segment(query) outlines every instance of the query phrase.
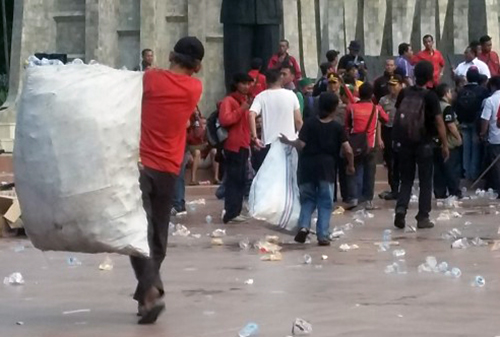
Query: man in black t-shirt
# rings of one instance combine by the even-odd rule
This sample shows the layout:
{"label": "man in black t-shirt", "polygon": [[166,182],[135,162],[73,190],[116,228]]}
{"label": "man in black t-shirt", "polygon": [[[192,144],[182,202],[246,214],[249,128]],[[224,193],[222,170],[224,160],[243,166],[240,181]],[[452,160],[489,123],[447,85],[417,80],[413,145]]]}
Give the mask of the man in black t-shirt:
{"label": "man in black t-shirt", "polygon": [[343,56],[340,60],[338,66],[338,72],[341,76],[345,72],[349,63],[351,62],[358,68],[359,74],[359,80],[365,81],[366,77],[366,71],[365,62],[363,57],[358,54],[360,54],[361,46],[358,41],[351,41],[349,47],[349,54]]}
{"label": "man in black t-shirt", "polygon": [[419,211],[416,217],[418,228],[431,228],[435,226],[429,218],[432,207],[433,150],[434,152],[433,138],[437,137],[441,140],[442,154],[445,161],[449,158],[449,152],[445,126],[442,115],[439,99],[435,92],[425,88],[426,83],[433,78],[433,65],[427,61],[421,61],[415,67],[414,72],[416,85],[405,89],[399,94],[396,104],[397,111],[393,128],[393,135],[394,149],[398,154],[400,162],[401,185],[396,207],[396,212],[394,225],[398,228],[404,228],[406,224],[405,219],[411,196],[417,165],[420,189],[419,202]]}

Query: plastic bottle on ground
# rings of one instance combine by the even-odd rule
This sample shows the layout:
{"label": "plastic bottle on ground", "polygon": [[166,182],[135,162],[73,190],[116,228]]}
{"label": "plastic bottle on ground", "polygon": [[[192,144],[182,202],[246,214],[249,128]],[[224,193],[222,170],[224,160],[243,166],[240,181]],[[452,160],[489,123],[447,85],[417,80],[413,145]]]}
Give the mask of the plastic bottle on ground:
{"label": "plastic bottle on ground", "polygon": [[250,337],[257,336],[259,332],[259,327],[256,323],[250,322],[252,323],[249,323],[239,331],[238,336],[239,337]]}

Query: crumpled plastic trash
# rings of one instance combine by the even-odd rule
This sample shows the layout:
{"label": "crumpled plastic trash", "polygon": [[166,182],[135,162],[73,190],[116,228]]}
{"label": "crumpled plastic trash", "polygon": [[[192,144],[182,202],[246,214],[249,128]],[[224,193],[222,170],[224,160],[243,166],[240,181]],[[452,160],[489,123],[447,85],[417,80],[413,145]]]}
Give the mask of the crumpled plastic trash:
{"label": "crumpled plastic trash", "polygon": [[476,276],[472,284],[473,286],[478,287],[484,287],[486,283],[485,278],[479,275],[477,276]]}
{"label": "crumpled plastic trash", "polygon": [[249,323],[238,332],[238,337],[253,337],[258,336],[259,332],[259,327],[256,323],[250,322],[252,323]]}
{"label": "crumpled plastic trash", "polygon": [[243,250],[249,250],[251,246],[250,242],[251,241],[247,238],[244,239],[239,242],[239,247]]}
{"label": "crumpled plastic trash", "polygon": [[494,200],[498,199],[498,193],[494,192],[495,191],[491,188],[486,192],[485,197],[486,197],[490,200]]}
{"label": "crumpled plastic trash", "polygon": [[343,215],[345,213],[345,209],[341,206],[338,206],[333,212],[332,214],[335,215]]}
{"label": "crumpled plastic trash", "polygon": [[192,237],[196,239],[200,239],[201,238],[201,234],[191,234],[191,238]]}
{"label": "crumpled plastic trash", "polygon": [[282,259],[282,254],[278,251],[276,252],[271,254],[267,254],[261,257],[261,260],[264,261],[281,261]]}
{"label": "crumpled plastic trash", "polygon": [[253,279],[247,279],[244,283],[244,284],[249,285],[253,285],[254,281]]}
{"label": "crumpled plastic trash", "polygon": [[67,264],[70,266],[77,266],[82,265],[82,263],[78,258],[74,257],[68,257],[67,260]]}
{"label": "crumpled plastic trash", "polygon": [[444,204],[445,208],[451,209],[454,208],[460,208],[460,202],[459,202],[457,197],[455,196],[451,196],[444,200]]}
{"label": "crumpled plastic trash", "polygon": [[407,225],[406,225],[404,229],[404,233],[415,233],[417,232],[417,228],[415,226]]}
{"label": "crumpled plastic trash", "polygon": [[470,226],[473,224],[469,221],[466,221],[464,224],[464,226],[468,227],[466,226]]}
{"label": "crumpled plastic trash", "polygon": [[433,256],[427,256],[425,261],[426,262],[418,266],[418,272],[439,272],[437,259]]}
{"label": "crumpled plastic trash", "polygon": [[207,215],[205,219],[206,223],[209,225],[212,223],[213,219],[211,215]]}
{"label": "crumpled plastic trash", "polygon": [[442,238],[446,240],[455,240],[462,236],[462,232],[456,228],[453,228],[453,229],[447,232],[442,234]]}
{"label": "crumpled plastic trash", "polygon": [[212,238],[211,243],[214,246],[223,246],[224,244],[223,240],[220,238]]}
{"label": "crumpled plastic trash", "polygon": [[452,243],[451,248],[454,249],[467,249],[470,245],[467,238],[460,238],[462,239],[458,239]]}
{"label": "crumpled plastic trash", "polygon": [[185,226],[181,224],[176,224],[175,227],[175,231],[171,234],[174,236],[187,237],[189,236],[191,232]]}
{"label": "crumpled plastic trash", "polygon": [[292,329],[292,334],[295,336],[308,335],[312,333],[313,331],[312,324],[305,320],[297,317],[293,324]]}
{"label": "crumpled plastic trash", "polygon": [[106,256],[104,260],[99,266],[99,270],[105,271],[109,271],[113,270],[114,267],[113,262],[109,256]]}
{"label": "crumpled plastic trash", "polygon": [[303,257],[303,263],[308,265],[312,263],[312,257],[310,255],[306,254]]}
{"label": "crumpled plastic trash", "polygon": [[344,225],[340,228],[344,231],[348,231],[354,228],[354,225],[352,223],[348,223]]}
{"label": "crumpled plastic trash", "polygon": [[13,273],[7,277],[4,278],[4,285],[24,285],[25,283],[24,279],[21,273],[17,272]]}
{"label": "crumpled plastic trash", "polygon": [[277,246],[280,242],[280,237],[275,235],[266,235],[265,240],[265,241],[273,244],[277,244]]}
{"label": "crumpled plastic trash", "polygon": [[413,194],[410,199],[410,203],[418,203],[419,199],[419,197],[417,195]]}
{"label": "crumpled plastic trash", "polygon": [[453,218],[460,218],[463,216],[459,212],[447,210],[444,210],[446,211],[440,213],[439,218],[438,216],[437,221],[448,221],[452,219]]}
{"label": "crumpled plastic trash", "polygon": [[366,225],[365,224],[365,221],[361,219],[357,218],[359,219],[356,219],[354,220],[355,224],[362,226]]}
{"label": "crumpled plastic trash", "polygon": [[264,253],[274,253],[279,252],[282,248],[282,247],[276,244],[260,240],[262,241],[258,241],[255,245],[255,248],[259,250],[259,252]]}
{"label": "crumpled plastic trash", "polygon": [[479,198],[484,198],[486,195],[486,191],[478,188],[475,192],[475,195]]}
{"label": "crumpled plastic trash", "polygon": [[350,245],[348,244],[343,244],[339,246],[339,250],[342,252],[347,252],[351,250],[359,249],[359,246],[355,244]]}
{"label": "crumpled plastic trash", "polygon": [[397,249],[393,251],[393,257],[396,258],[402,258],[406,255],[406,251],[403,249]]}
{"label": "crumpled plastic trash", "polygon": [[226,236],[226,230],[224,229],[218,229],[214,230],[211,234],[211,237],[214,238],[218,238]]}
{"label": "crumpled plastic trash", "polygon": [[342,230],[337,230],[333,229],[335,230],[329,235],[331,236],[329,236],[331,240],[340,238],[340,237],[345,235],[344,231]]}
{"label": "crumpled plastic trash", "polygon": [[202,198],[200,199],[198,199],[186,202],[186,205],[206,205],[206,200]]}
{"label": "crumpled plastic trash", "polygon": [[472,238],[471,243],[472,245],[478,247],[488,246],[488,243],[480,238],[481,237],[477,237],[473,239]]}
{"label": "crumpled plastic trash", "polygon": [[353,217],[355,219],[370,219],[374,218],[374,214],[371,213],[364,209],[362,209],[357,211],[356,211]]}
{"label": "crumpled plastic trash", "polygon": [[406,265],[406,263],[404,260],[400,260],[398,261],[393,263],[385,267],[384,272],[387,274],[395,274],[393,273],[400,274],[406,274],[408,273]]}
{"label": "crumpled plastic trash", "polygon": [[491,250],[492,251],[496,251],[500,250],[500,240],[495,240],[493,243]]}
{"label": "crumpled plastic trash", "polygon": [[321,258],[323,260],[327,260],[328,258],[328,256],[326,255],[322,255]]}

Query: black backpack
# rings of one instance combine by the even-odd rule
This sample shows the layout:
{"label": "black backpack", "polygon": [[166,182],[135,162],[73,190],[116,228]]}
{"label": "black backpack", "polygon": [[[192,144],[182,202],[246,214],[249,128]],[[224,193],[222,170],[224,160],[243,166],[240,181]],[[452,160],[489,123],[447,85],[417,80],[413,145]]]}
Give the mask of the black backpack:
{"label": "black backpack", "polygon": [[393,129],[393,142],[406,145],[418,144],[426,138],[425,115],[425,97],[428,92],[428,89],[417,90],[411,89],[407,89],[403,98],[396,112]]}
{"label": "black backpack", "polygon": [[455,106],[455,110],[458,119],[460,123],[472,124],[476,122],[479,116],[481,110],[482,102],[482,97],[480,97],[474,87],[465,86],[462,90],[460,90],[457,96]]}
{"label": "black backpack", "polygon": [[211,115],[207,118],[206,127],[206,137],[208,142],[212,147],[216,148],[220,148],[228,137],[228,133],[226,129],[221,126],[219,120],[219,111],[217,110],[210,114]]}

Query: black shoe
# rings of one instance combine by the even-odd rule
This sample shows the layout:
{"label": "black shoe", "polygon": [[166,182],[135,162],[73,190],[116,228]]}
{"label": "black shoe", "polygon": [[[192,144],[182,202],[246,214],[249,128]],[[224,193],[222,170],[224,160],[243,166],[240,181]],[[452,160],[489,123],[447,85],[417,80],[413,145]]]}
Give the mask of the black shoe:
{"label": "black shoe", "polygon": [[144,310],[142,314],[141,318],[138,322],[139,325],[145,325],[154,324],[157,320],[159,316],[165,309],[165,305],[163,301],[158,300],[149,310],[145,309]]}
{"label": "black shoe", "polygon": [[428,218],[423,220],[418,220],[417,223],[417,228],[422,229],[429,228],[433,228],[435,226],[433,222]]}
{"label": "black shoe", "polygon": [[318,239],[318,245],[321,246],[329,246],[331,245],[331,241],[327,239],[323,238],[322,239]]}
{"label": "black shoe", "polygon": [[388,191],[385,191],[383,192],[378,195],[380,199],[384,200],[388,200],[386,199],[387,195],[391,194],[392,193]]}
{"label": "black shoe", "polygon": [[400,229],[404,229],[405,227],[405,214],[403,213],[396,213],[394,222],[394,226]]}
{"label": "black shoe", "polygon": [[386,194],[384,198],[384,200],[388,201],[397,200],[398,198],[398,194],[396,193],[391,192],[387,194]]}
{"label": "black shoe", "polygon": [[309,234],[309,230],[305,228],[301,228],[294,238],[295,242],[300,243],[305,243],[308,235]]}

